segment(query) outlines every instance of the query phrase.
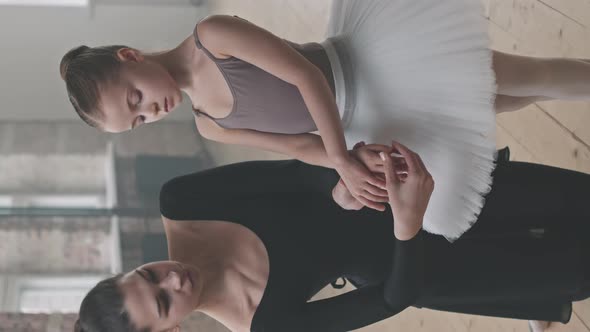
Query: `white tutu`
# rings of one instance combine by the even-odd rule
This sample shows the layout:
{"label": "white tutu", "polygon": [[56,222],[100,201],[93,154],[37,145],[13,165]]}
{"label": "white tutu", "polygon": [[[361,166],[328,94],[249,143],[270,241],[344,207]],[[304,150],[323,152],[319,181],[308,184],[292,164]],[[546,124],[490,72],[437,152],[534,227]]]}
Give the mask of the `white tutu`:
{"label": "white tutu", "polygon": [[334,0],[328,31],[328,40],[323,43],[332,64],[337,90],[336,97],[341,114],[349,147],[360,141],[389,144],[393,138],[420,154],[436,183],[424,221],[424,229],[429,232],[442,235],[451,240],[456,239],[476,221],[484,202],[483,196],[490,190],[495,151],[495,113],[493,107],[495,79],[491,64],[487,26],[480,1],[472,0]]}

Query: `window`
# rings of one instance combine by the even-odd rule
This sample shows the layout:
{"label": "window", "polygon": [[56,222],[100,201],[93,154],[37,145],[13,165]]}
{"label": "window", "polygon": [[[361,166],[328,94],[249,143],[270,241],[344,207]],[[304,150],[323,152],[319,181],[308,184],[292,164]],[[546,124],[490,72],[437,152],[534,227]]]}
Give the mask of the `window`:
{"label": "window", "polygon": [[81,288],[77,289],[69,288],[65,288],[61,289],[23,289],[20,295],[19,312],[32,314],[39,313],[76,313],[85,295],[89,290],[89,288]]}
{"label": "window", "polygon": [[90,289],[106,276],[102,275],[88,276],[56,276],[50,277],[26,275],[0,275],[0,291],[3,295],[0,305],[2,311],[9,312],[36,313],[70,313],[77,312],[83,298]]}
{"label": "window", "polygon": [[38,194],[31,194],[29,195],[12,195],[14,196],[4,195],[0,196],[0,208],[5,207],[34,208],[38,207],[63,208],[86,208],[90,209],[95,208],[102,208],[106,207],[106,199],[103,194],[86,194],[78,195],[74,194],[66,195],[54,195],[48,194],[44,195]]}
{"label": "window", "polygon": [[4,5],[27,6],[64,6],[83,7],[88,6],[90,0],[0,0],[0,5]]}
{"label": "window", "polygon": [[113,200],[107,196],[114,190],[109,190],[110,183],[109,174],[113,157],[109,154],[79,155],[58,154],[52,155],[11,154],[0,157],[0,208],[105,208]]}
{"label": "window", "polygon": [[[0,213],[11,208],[80,208],[94,209],[115,207],[117,203],[113,146],[109,143],[105,154],[87,156],[83,155],[9,155],[0,157]],[[69,274],[57,275],[53,273],[45,274],[42,269],[38,272],[22,272],[22,259],[17,255],[3,252],[2,258],[9,267],[0,270],[0,312],[45,313],[72,313],[77,311],[84,296],[99,281],[106,277],[105,272],[73,272]],[[110,230],[104,230],[109,233],[101,238],[91,237],[85,240],[99,245],[98,250],[109,248],[110,258],[103,254],[101,261],[107,263],[106,267],[112,274],[121,272],[121,255],[118,218],[115,216],[110,219]],[[37,228],[30,226],[22,230],[10,231],[12,235],[4,239],[19,242],[16,233],[24,233]],[[68,243],[68,237],[56,237],[62,243]],[[92,263],[104,270],[104,265]],[[42,249],[43,241],[37,240]],[[82,248],[78,245],[71,250]],[[47,257],[55,257],[48,253]],[[46,259],[44,254],[40,259]],[[0,4],[7,2],[0,0]],[[54,171],[59,168],[59,172]]]}

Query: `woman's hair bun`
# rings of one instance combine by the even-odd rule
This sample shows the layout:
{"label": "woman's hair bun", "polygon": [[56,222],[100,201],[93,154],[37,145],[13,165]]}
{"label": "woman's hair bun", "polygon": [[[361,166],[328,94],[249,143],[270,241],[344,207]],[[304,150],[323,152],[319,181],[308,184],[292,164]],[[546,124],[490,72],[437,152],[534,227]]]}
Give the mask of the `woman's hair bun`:
{"label": "woman's hair bun", "polygon": [[84,330],[81,325],[80,323],[80,319],[78,318],[75,323],[74,328],[74,332],[84,332]]}

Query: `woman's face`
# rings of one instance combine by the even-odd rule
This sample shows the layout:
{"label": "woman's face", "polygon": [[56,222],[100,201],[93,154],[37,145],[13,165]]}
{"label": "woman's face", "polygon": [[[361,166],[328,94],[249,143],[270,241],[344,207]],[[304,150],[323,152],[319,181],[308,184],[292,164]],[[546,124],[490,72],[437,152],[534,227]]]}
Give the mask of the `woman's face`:
{"label": "woman's face", "polygon": [[147,329],[151,331],[170,331],[180,324],[185,317],[195,310],[199,303],[199,296],[201,285],[198,271],[193,267],[173,261],[162,261],[148,264],[141,266],[135,270],[124,275],[118,283],[124,297],[124,305],[131,321],[138,330]]}
{"label": "woman's face", "polygon": [[117,133],[133,129],[144,124],[160,120],[173,110],[182,100],[182,92],[168,71],[160,64],[146,59],[139,51],[131,49],[121,49],[117,54],[122,63],[121,70],[117,79],[108,82],[99,86],[99,103],[98,110],[102,115],[101,126],[104,131]]}

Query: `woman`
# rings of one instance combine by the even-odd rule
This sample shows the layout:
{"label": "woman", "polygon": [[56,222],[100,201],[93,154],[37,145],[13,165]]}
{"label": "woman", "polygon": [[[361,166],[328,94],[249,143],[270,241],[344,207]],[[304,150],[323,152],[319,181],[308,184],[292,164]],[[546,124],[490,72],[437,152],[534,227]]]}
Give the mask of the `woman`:
{"label": "woman", "polygon": [[[482,196],[489,191],[495,148],[495,112],[516,110],[540,99],[589,99],[590,63],[577,60],[529,58],[491,51],[488,47],[487,25],[480,2],[469,0],[341,0],[334,0],[326,42],[299,45],[283,40],[242,19],[228,16],[211,16],[198,23],[193,34],[174,49],[156,54],[148,54],[123,46],[91,48],[80,46],[64,56],[60,68],[73,106],[82,119],[91,125],[110,132],[119,132],[159,120],[181,103],[183,91],[189,96],[196,114],[196,124],[203,137],[231,144],[242,144],[282,153],[311,164],[333,168],[339,173],[355,198],[367,206],[383,211],[387,199],[382,182],[347,153],[347,143],[362,140],[387,144],[392,137],[420,153],[438,184],[425,216],[424,230],[454,239],[467,230],[477,218],[483,204]],[[447,220],[440,220],[439,215],[450,216]]]}
{"label": "woman", "polygon": [[[526,319],[567,322],[571,314],[571,301],[590,297],[590,246],[585,239],[590,229],[590,212],[586,205],[590,195],[590,176],[540,165],[509,162],[501,153],[494,175],[494,184],[478,222],[471,230],[453,244],[440,237],[420,231],[423,216],[434,184],[420,157],[400,144],[394,142],[394,148],[404,157],[403,176],[398,176],[389,154],[382,154],[391,210],[381,213],[367,209],[347,211],[334,203],[332,196],[345,207],[348,195],[340,184],[331,191],[339,176],[331,170],[294,161],[270,161],[235,164],[177,178],[167,183],[161,191],[161,207],[172,261],[145,265],[130,273],[103,281],[88,294],[81,305],[78,331],[172,331],[193,310],[203,311],[234,331],[346,331],[362,327],[394,315],[411,305],[449,311]],[[321,301],[307,302],[319,289],[340,277],[346,277],[360,288],[351,292]],[[355,154],[374,155],[375,145],[356,148]]]}

